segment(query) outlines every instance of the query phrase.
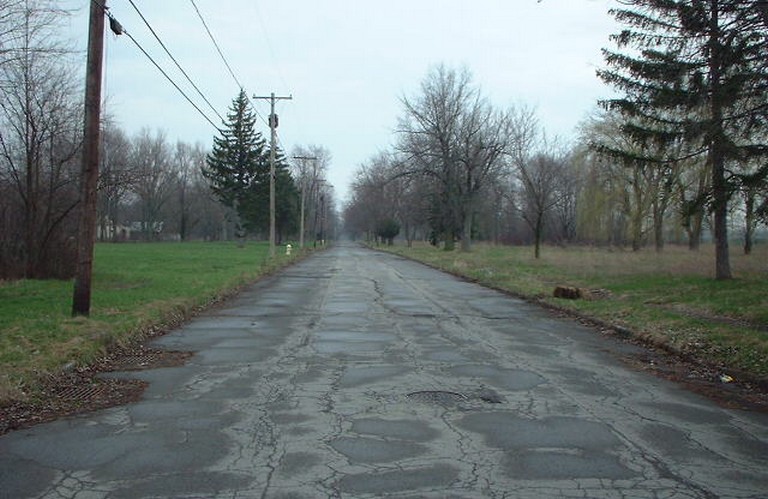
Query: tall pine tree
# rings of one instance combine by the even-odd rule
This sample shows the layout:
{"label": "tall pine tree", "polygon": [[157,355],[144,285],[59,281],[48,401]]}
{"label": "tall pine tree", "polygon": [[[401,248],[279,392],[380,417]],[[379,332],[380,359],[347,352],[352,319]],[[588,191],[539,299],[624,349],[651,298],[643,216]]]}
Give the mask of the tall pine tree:
{"label": "tall pine tree", "polygon": [[300,194],[292,175],[285,156],[279,148],[276,153],[275,177],[276,197],[278,201],[276,208],[276,230],[277,244],[281,244],[284,238],[288,234],[297,234],[299,229],[298,225],[299,217]]}
{"label": "tall pine tree", "polygon": [[[299,194],[282,151],[276,148],[275,172],[276,220],[276,243],[281,244],[284,236],[297,230]],[[269,147],[267,146],[264,152],[264,158],[259,164],[258,176],[262,181],[253,183],[248,192],[252,202],[243,207],[242,216],[249,221],[249,228],[265,234],[269,231]]]}
{"label": "tall pine tree", "polygon": [[763,161],[768,155],[765,139],[768,135],[768,107],[765,97],[768,86],[768,47],[764,14],[765,0],[625,0],[627,7],[610,11],[627,28],[612,37],[622,52],[604,51],[609,69],[597,72],[600,77],[623,93],[623,97],[601,102],[607,109],[619,111],[625,117],[624,132],[648,154],[606,148],[602,150],[628,162],[661,164],[696,157],[704,159],[711,170],[711,181],[705,201],[714,215],[714,232],[716,243],[716,278],[731,279],[728,246],[728,202],[746,175],[755,173],[747,171],[748,165]]}
{"label": "tall pine tree", "polygon": [[244,228],[249,231],[259,230],[261,219],[264,215],[264,205],[268,211],[268,199],[266,206],[263,201],[264,186],[268,184],[268,152],[265,139],[255,129],[255,115],[250,109],[246,93],[242,89],[234,100],[219,136],[214,138],[214,145],[212,151],[206,158],[206,165],[202,170],[203,176],[209,181],[212,191],[225,206],[235,209]]}

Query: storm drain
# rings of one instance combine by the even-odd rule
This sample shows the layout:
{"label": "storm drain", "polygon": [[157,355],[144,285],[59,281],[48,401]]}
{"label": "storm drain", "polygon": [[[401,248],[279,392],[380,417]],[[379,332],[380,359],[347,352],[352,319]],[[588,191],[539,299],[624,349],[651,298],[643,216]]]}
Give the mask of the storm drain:
{"label": "storm drain", "polygon": [[84,386],[79,386],[64,388],[59,394],[59,398],[66,400],[78,400],[80,401],[93,400],[105,397],[109,393],[111,388],[108,384],[102,382]]}
{"label": "storm drain", "polygon": [[137,371],[141,370],[183,366],[189,358],[193,356],[194,352],[156,350],[146,349],[136,353],[119,357],[111,361],[109,366],[109,370],[114,371]]}
{"label": "storm drain", "polygon": [[416,402],[451,407],[472,402],[480,402],[488,404],[499,404],[503,402],[503,398],[493,390],[485,388],[471,394],[467,394],[449,391],[433,390],[418,391],[407,394],[407,398]]}

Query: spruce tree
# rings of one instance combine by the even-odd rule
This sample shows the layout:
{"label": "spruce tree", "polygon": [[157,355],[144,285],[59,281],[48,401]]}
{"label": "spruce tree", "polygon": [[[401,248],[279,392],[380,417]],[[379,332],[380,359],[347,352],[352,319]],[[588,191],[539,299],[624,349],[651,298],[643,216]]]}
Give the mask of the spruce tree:
{"label": "spruce tree", "polygon": [[626,120],[622,131],[646,154],[603,147],[603,151],[621,158],[628,163],[665,163],[700,157],[711,168],[711,183],[705,201],[714,214],[714,232],[716,243],[716,278],[731,279],[728,249],[728,203],[756,158],[768,156],[765,138],[768,134],[768,106],[764,97],[768,86],[766,27],[762,14],[765,0],[625,0],[626,7],[610,11],[627,28],[612,37],[622,52],[603,51],[609,69],[597,72],[600,77],[623,93],[622,97],[601,102],[606,108],[620,112]]}
{"label": "spruce tree", "polygon": [[220,131],[220,136],[214,137],[214,145],[212,151],[206,158],[206,165],[202,170],[203,176],[209,181],[212,191],[224,205],[235,209],[245,229],[251,231],[259,229],[261,219],[264,215],[263,191],[268,182],[268,160],[266,142],[255,128],[256,121],[254,113],[250,110],[246,92],[242,89],[233,101],[224,126]]}
{"label": "spruce tree", "polygon": [[277,244],[281,244],[286,235],[298,233],[300,194],[292,175],[285,156],[281,150],[276,150],[276,157],[275,173],[276,179],[275,185],[277,202],[276,209],[276,228]]}
{"label": "spruce tree", "polygon": [[[295,230],[298,217],[297,203],[298,193],[282,150],[276,149],[275,170],[276,222],[276,243],[280,244],[284,235]],[[252,184],[248,190],[249,202],[242,210],[242,215],[249,223],[249,229],[268,234],[269,228],[269,174],[270,170],[269,159],[270,153],[268,145],[263,151],[263,156],[257,164],[256,175],[259,181]]]}

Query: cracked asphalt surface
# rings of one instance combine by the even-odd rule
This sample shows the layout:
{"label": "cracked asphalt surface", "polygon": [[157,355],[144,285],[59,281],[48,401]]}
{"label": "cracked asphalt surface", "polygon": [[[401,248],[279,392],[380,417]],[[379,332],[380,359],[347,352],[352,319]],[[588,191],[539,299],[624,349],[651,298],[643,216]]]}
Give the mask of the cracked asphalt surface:
{"label": "cracked asphalt surface", "polygon": [[724,409],[669,382],[629,368],[620,358],[637,354],[638,348],[607,338],[572,321],[555,318],[542,309],[398,257],[344,244],[314,256],[246,290],[233,300],[153,342],[153,347],[197,352],[185,366],[109,375],[140,378],[151,383],[141,402],[12,432],[0,438],[0,497],[91,498],[178,497],[198,498],[439,497],[552,497],[691,498],[768,496],[768,415]]}

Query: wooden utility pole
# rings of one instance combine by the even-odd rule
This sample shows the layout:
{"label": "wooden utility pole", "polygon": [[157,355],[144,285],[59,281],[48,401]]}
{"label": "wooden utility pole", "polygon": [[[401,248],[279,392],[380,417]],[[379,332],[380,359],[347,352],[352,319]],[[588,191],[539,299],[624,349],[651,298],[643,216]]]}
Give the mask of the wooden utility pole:
{"label": "wooden utility pole", "polygon": [[[304,247],[305,226],[305,220],[306,176],[306,172],[302,168],[301,191],[300,222],[300,240],[299,247],[302,248]],[[318,160],[318,157],[300,156],[294,156],[293,158],[298,160],[305,161],[309,160],[314,161]]]}
{"label": "wooden utility pole", "polygon": [[72,312],[73,316],[81,315],[88,316],[90,312],[92,272],[96,225],[97,187],[99,172],[99,154],[102,72],[106,0],[90,2],[88,46],[84,111],[84,132],[81,173],[80,217],[78,235],[77,266],[74,287]]}
{"label": "wooden utility pole", "polygon": [[275,257],[275,237],[276,229],[275,216],[276,211],[275,202],[275,166],[276,144],[276,129],[278,125],[278,119],[275,113],[275,100],[291,100],[293,96],[281,97],[276,97],[273,91],[270,96],[253,96],[254,99],[266,99],[270,100],[271,109],[269,117],[269,123],[271,134],[270,163],[270,222],[269,249],[270,257]]}

